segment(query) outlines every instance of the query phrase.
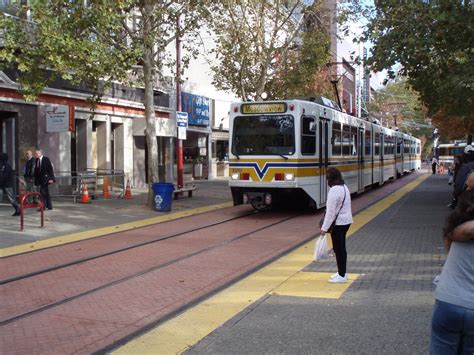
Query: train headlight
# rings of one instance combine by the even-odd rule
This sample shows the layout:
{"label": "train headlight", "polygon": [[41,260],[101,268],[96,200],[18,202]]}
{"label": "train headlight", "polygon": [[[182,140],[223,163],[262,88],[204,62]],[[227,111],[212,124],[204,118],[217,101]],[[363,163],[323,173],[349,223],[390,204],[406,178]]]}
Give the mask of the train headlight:
{"label": "train headlight", "polygon": [[294,174],[292,173],[285,173],[285,181],[290,181],[294,180]]}
{"label": "train headlight", "polygon": [[233,180],[239,180],[240,176],[240,174],[238,173],[232,173],[231,178]]}

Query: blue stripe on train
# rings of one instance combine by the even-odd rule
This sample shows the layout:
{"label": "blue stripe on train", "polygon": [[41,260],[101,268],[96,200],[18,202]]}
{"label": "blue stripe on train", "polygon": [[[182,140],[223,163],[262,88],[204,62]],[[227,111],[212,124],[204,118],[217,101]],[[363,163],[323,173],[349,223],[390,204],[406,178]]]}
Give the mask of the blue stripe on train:
{"label": "blue stripe on train", "polygon": [[316,162],[306,163],[291,162],[265,163],[264,168],[261,170],[258,164],[254,162],[241,162],[243,163],[235,162],[229,163],[229,167],[236,168],[242,167],[249,168],[254,168],[258,175],[261,180],[270,168],[303,168],[312,167],[317,168],[320,164]]}
{"label": "blue stripe on train", "polygon": [[[254,168],[256,172],[260,179],[262,179],[270,168],[305,168],[312,167],[317,168],[321,166],[321,164],[317,162],[301,163],[303,162],[285,162],[265,163],[262,170],[257,163],[253,162],[231,162],[228,167],[235,168]],[[337,161],[329,162],[329,166],[342,165],[347,165],[356,164],[358,163],[357,159],[352,161],[342,161],[344,162]]]}

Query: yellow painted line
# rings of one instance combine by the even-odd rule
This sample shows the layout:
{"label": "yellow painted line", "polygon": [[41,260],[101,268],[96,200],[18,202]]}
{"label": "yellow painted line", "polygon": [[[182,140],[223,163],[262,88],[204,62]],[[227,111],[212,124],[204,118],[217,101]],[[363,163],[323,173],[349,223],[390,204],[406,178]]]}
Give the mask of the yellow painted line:
{"label": "yellow painted line", "polygon": [[216,210],[233,206],[232,201],[220,204],[212,205],[170,214],[117,225],[79,232],[26,244],[0,249],[0,257],[4,257],[42,249],[58,245],[68,244],[69,243],[84,240],[109,234],[119,232],[130,230],[172,220]]}
{"label": "yellow painted line", "polygon": [[337,299],[341,297],[342,295],[359,275],[357,274],[348,274],[348,283],[334,284],[329,283],[328,280],[332,273],[316,272],[299,272],[275,289],[271,294],[282,296],[304,297],[311,298],[324,298]]}
{"label": "yellow painted line", "polygon": [[[314,241],[310,241],[289,254],[284,256],[240,281],[145,334],[117,349],[113,354],[177,354],[185,351],[256,301],[267,294],[273,293],[291,295],[303,295],[299,290],[305,282],[315,282],[314,289],[321,279],[326,279],[325,289],[317,293],[317,297],[330,298],[339,298],[350,284],[335,285],[327,283],[330,274],[324,273],[311,273],[315,276],[304,276],[300,274],[311,274],[302,271],[312,260],[314,245]],[[412,182],[358,214],[354,218],[354,222],[349,231],[348,236],[352,235],[366,224],[407,193],[415,188],[431,175],[426,174]],[[350,274],[349,279],[355,280],[358,275]]]}

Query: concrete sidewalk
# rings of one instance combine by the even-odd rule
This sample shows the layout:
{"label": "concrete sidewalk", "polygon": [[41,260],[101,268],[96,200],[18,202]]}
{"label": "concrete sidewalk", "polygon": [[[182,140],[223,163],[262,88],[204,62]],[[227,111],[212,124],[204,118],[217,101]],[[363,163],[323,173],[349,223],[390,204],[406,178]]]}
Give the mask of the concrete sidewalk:
{"label": "concrete sidewalk", "polygon": [[[447,185],[446,175],[431,176],[414,190],[393,204],[356,232],[347,240],[348,260],[348,273],[359,275],[340,298],[301,297],[296,294],[268,294],[253,305],[230,320],[189,350],[189,354],[388,354],[424,354],[428,352],[432,308],[434,303],[434,277],[440,273],[445,257],[441,233],[445,218],[451,211],[446,206],[451,197],[451,187]],[[335,258],[311,263],[301,274],[332,273],[336,270]],[[301,282],[295,290],[310,287]]]}
{"label": "concrete sidewalk", "polygon": [[172,210],[168,212],[158,212],[147,206],[148,194],[146,190],[132,190],[133,200],[126,200],[117,198],[118,193],[113,193],[113,197],[107,200],[101,199],[94,200],[89,204],[74,203],[71,199],[65,199],[53,198],[53,210],[45,212],[45,227],[40,229],[40,213],[33,209],[25,209],[25,231],[19,232],[20,218],[11,216],[14,211],[13,207],[6,203],[0,204],[0,248],[4,248],[84,231],[105,227],[114,226],[126,223],[175,213],[223,203],[231,203],[232,199],[227,179],[206,181],[194,181],[197,188],[194,192],[193,197],[188,198],[186,193],[178,199],[172,201]]}

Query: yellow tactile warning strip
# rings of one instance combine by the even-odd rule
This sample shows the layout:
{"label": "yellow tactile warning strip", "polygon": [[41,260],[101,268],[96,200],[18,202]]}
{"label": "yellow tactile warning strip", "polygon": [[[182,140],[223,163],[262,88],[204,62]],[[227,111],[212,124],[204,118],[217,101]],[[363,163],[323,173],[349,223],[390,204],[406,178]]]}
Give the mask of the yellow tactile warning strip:
{"label": "yellow tactile warning strip", "polygon": [[327,298],[336,299],[340,298],[354,280],[358,278],[359,275],[355,274],[348,274],[348,283],[334,284],[329,283],[328,280],[332,273],[314,272],[298,272],[297,274],[287,280],[275,289],[273,290],[272,294],[282,296],[304,297],[315,298]]}
{"label": "yellow tactile warning strip", "polygon": [[[314,241],[311,241],[287,255],[281,258],[174,318],[116,350],[113,354],[175,354],[184,352],[251,304],[267,294],[274,293],[280,295],[331,298],[339,298],[359,275],[349,274],[349,282],[345,284],[334,285],[327,282],[330,274],[326,273],[301,272],[312,260]],[[347,237],[352,235],[367,223],[420,184],[431,175],[426,174],[356,215]],[[324,289],[315,289],[324,282]]]}
{"label": "yellow tactile warning strip", "polygon": [[145,219],[113,226],[79,232],[63,236],[42,240],[36,242],[0,249],[0,257],[4,257],[55,246],[83,240],[110,234],[147,226],[163,222],[177,219],[206,212],[212,211],[233,206],[233,202],[228,202],[226,203],[218,204],[170,214],[162,216]]}

